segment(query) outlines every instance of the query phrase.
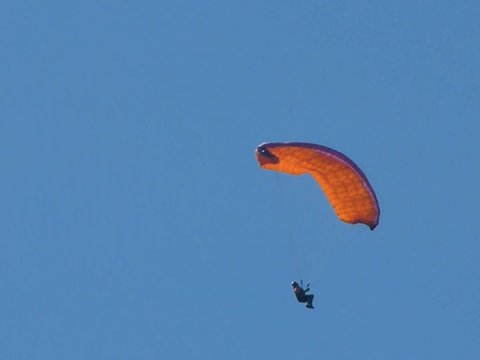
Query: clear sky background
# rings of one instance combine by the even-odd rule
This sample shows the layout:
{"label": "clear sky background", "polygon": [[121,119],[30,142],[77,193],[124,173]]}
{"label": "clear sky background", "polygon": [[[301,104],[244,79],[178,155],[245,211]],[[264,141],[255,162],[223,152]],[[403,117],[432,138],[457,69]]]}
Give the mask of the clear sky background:
{"label": "clear sky background", "polygon": [[[480,359],[479,189],[480,177],[480,6],[478,1],[195,1],[46,1],[5,1],[0,6],[0,162],[1,166],[0,247],[0,359]],[[346,153],[365,171],[377,193],[382,211],[378,228],[372,232],[364,225],[351,226],[338,220],[313,178],[288,176],[259,169],[254,156],[254,147],[265,141],[299,141],[319,143]],[[289,282],[302,279],[311,282],[316,309],[311,312],[295,301]]]}

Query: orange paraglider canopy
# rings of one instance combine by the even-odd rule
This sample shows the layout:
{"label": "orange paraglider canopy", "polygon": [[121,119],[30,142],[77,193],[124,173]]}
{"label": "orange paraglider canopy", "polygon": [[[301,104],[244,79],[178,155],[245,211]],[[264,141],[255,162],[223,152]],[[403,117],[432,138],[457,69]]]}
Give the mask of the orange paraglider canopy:
{"label": "orange paraglider canopy", "polygon": [[256,152],[257,161],[262,168],[294,175],[310,174],[319,184],[340,220],[351,224],[362,223],[368,225],[372,231],[378,225],[380,211],[374,190],[363,172],[354,162],[345,155],[335,150],[322,145],[294,142],[290,143],[263,143],[257,147]]}

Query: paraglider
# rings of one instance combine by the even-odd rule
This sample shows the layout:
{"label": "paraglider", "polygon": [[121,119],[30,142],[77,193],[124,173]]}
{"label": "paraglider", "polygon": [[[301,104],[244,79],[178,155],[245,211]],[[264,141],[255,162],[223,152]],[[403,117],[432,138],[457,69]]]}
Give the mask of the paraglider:
{"label": "paraglider", "polygon": [[321,145],[297,142],[289,143],[263,143],[256,148],[256,158],[261,168],[293,175],[310,174],[321,187],[339,219],[347,223],[353,224],[362,223],[368,226],[373,231],[378,224],[380,212],[379,205],[374,191],[363,171],[347,156],[334,149]]}
{"label": "paraglider", "polygon": [[295,283],[295,281],[291,283],[294,293],[298,302],[302,303],[306,303],[306,308],[313,309],[314,309],[312,302],[313,302],[314,296],[313,294],[306,294],[309,290],[310,292],[309,284],[306,285],[306,289],[303,289],[303,279],[300,286],[296,281]]}

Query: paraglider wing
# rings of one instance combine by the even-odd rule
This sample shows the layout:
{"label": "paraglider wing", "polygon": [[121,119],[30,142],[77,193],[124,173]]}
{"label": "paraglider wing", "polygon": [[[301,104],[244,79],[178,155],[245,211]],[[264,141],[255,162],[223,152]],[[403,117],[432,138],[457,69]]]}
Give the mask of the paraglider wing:
{"label": "paraglider wing", "polygon": [[294,142],[290,143],[264,143],[258,146],[256,150],[257,161],[262,168],[294,175],[310,174],[319,184],[340,220],[351,224],[362,223],[368,225],[372,231],[378,224],[380,211],[374,190],[362,170],[350,159],[345,155],[335,150],[322,145]]}

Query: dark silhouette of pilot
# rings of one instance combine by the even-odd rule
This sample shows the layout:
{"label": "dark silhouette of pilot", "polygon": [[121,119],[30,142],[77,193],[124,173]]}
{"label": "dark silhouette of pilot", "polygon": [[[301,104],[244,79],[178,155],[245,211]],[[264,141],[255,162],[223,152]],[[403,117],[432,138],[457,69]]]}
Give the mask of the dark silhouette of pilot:
{"label": "dark silhouette of pilot", "polygon": [[296,282],[295,281],[291,283],[293,290],[298,301],[298,302],[302,303],[306,303],[306,307],[310,309],[314,308],[312,303],[314,298],[314,294],[305,294],[310,290],[309,288],[309,284],[307,284],[305,291],[302,287],[303,285],[303,281],[301,281],[302,286],[301,286]]}

